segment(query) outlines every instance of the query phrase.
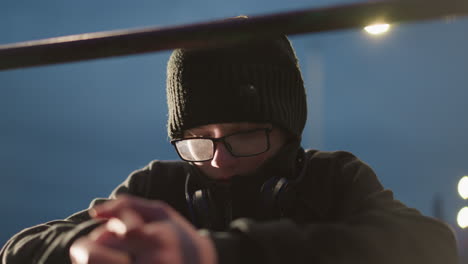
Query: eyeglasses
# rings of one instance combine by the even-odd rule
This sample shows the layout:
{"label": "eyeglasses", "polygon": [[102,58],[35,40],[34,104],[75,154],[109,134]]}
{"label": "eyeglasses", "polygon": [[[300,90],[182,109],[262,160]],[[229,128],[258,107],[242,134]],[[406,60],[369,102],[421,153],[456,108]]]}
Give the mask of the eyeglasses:
{"label": "eyeglasses", "polygon": [[237,132],[219,138],[201,137],[180,139],[171,141],[171,142],[175,147],[179,156],[183,160],[191,162],[200,162],[212,160],[216,149],[216,142],[222,142],[230,154],[235,157],[248,157],[261,154],[269,150],[270,146],[270,142],[269,135],[273,128],[259,128],[257,129]]}

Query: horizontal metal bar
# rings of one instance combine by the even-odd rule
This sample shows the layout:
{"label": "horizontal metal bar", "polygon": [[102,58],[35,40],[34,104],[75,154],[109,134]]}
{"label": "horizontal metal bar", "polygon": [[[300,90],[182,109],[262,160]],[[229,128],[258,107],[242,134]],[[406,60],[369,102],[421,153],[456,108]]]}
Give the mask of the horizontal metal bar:
{"label": "horizontal metal bar", "polygon": [[384,22],[391,23],[416,21],[468,14],[468,0],[400,0],[398,1],[383,1],[359,3],[323,8],[310,9],[250,17],[249,19],[226,19],[187,25],[158,28],[154,28],[100,32],[73,35],[4,45],[0,45],[0,70],[77,61],[158,51],[179,48],[195,48],[215,46],[235,42],[250,41],[280,34],[288,35],[357,28],[377,22]]}

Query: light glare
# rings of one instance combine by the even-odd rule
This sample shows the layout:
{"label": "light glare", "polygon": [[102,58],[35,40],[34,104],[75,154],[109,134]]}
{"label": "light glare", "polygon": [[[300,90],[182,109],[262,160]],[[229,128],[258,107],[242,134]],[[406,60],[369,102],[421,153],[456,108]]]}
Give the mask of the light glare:
{"label": "light glare", "polygon": [[364,29],[370,34],[371,34],[375,35],[384,33],[388,31],[390,27],[390,25],[388,24],[374,24],[372,25],[366,26]]}
{"label": "light glare", "polygon": [[457,222],[459,226],[463,229],[467,227],[468,227],[468,207],[463,207],[459,212],[457,218]]}
{"label": "light glare", "polygon": [[458,187],[458,192],[460,196],[464,199],[468,199],[468,176],[464,176],[459,182]]}

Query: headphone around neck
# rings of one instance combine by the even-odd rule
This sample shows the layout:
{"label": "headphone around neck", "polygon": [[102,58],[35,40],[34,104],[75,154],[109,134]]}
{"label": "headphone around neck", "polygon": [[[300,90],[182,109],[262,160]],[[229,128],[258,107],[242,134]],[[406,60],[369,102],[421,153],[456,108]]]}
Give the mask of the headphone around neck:
{"label": "headphone around neck", "polygon": [[[193,187],[191,180],[191,173],[187,173],[185,184],[185,197],[192,223],[199,228],[207,228],[213,230],[222,230],[227,228],[232,220],[232,211],[229,202],[225,203],[221,206],[217,205],[209,188],[196,188],[192,191]],[[294,186],[302,179],[305,169],[303,159],[303,155],[298,157],[298,175],[292,181],[285,177],[278,177],[274,176],[269,178],[261,185],[260,192],[260,202],[259,207],[264,218],[276,218],[285,216],[285,211],[293,201],[294,193]]]}

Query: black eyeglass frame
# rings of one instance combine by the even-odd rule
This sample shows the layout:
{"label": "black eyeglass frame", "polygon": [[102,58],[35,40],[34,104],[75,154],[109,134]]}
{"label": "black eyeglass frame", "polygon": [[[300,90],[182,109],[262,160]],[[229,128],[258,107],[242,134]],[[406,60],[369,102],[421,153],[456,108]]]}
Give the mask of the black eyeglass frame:
{"label": "black eyeglass frame", "polygon": [[[212,160],[216,151],[216,142],[222,142],[230,154],[234,157],[250,157],[259,155],[266,152],[270,149],[271,144],[270,143],[270,134],[274,127],[268,127],[266,128],[259,128],[248,130],[240,131],[233,133],[229,134],[219,138],[205,137],[196,137],[186,138],[171,140],[170,142],[175,148],[177,153],[182,160],[189,162],[204,162]],[[234,135],[244,134],[259,131],[264,130],[265,132],[267,144],[266,148],[264,151],[253,154],[247,155],[237,155],[232,153],[232,149],[230,145],[224,140],[227,138]],[[184,159],[180,153],[177,147],[176,143],[181,141],[190,140],[193,139],[204,139],[211,140],[213,145],[213,152],[210,159],[200,160],[195,161],[191,160]]]}

